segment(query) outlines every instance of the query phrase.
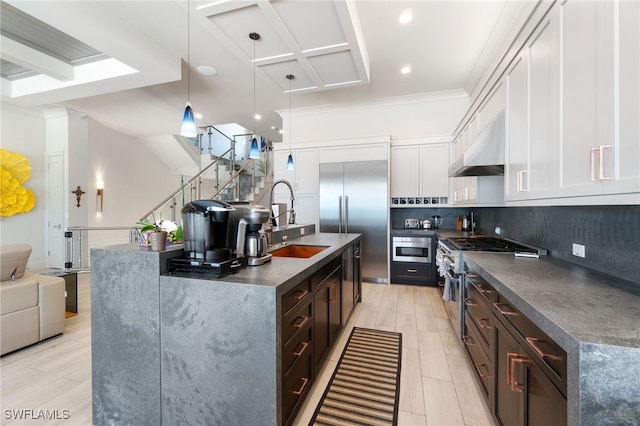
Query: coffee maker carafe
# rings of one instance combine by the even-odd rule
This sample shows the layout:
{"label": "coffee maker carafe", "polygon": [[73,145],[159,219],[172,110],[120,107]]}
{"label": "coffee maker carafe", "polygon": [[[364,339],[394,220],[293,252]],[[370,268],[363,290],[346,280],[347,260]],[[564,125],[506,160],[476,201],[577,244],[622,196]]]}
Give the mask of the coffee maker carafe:
{"label": "coffee maker carafe", "polygon": [[238,223],[236,247],[237,256],[248,256],[247,263],[250,266],[261,265],[271,260],[272,256],[267,252],[268,244],[266,235],[262,229],[263,224],[267,223],[270,217],[270,210],[260,205],[245,206],[243,215]]}

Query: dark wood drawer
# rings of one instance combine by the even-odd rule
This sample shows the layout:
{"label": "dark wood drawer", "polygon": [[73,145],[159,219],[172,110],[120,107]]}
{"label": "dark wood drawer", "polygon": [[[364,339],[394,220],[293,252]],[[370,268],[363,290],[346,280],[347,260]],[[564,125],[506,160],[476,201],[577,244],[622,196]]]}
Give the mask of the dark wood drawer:
{"label": "dark wood drawer", "polygon": [[469,287],[470,286],[475,287],[476,291],[482,296],[481,300],[484,300],[487,306],[490,307],[495,300],[497,294],[493,287],[484,280],[483,278],[476,274],[471,272],[465,272],[465,286]]}
{"label": "dark wood drawer", "polygon": [[313,288],[320,286],[326,278],[332,274],[335,270],[341,266],[341,258],[336,258],[316,272],[315,272],[311,278]]}
{"label": "dark wood drawer", "polygon": [[312,324],[312,309],[311,298],[308,298],[304,305],[302,306],[291,315],[287,316],[284,321],[282,327],[282,342],[286,345],[291,338],[297,333],[300,332]]}
{"label": "dark wood drawer", "polygon": [[434,265],[431,263],[407,262],[392,262],[391,269],[392,281],[396,283],[418,284],[425,285],[433,285],[435,281],[434,275],[435,275]]}
{"label": "dark wood drawer", "polygon": [[306,325],[292,338],[284,345],[282,353],[282,371],[286,374],[296,361],[304,357],[313,352],[312,341],[312,334],[311,321],[307,321]]}
{"label": "dark wood drawer", "polygon": [[282,312],[283,316],[287,315],[292,309],[306,301],[311,301],[311,279],[308,278],[303,281],[294,288],[285,294],[282,298]]}
{"label": "dark wood drawer", "polygon": [[304,400],[310,389],[312,384],[312,370],[313,372],[311,351],[306,351],[304,356],[298,360],[288,374],[284,375],[282,397],[282,418],[285,425],[291,424],[299,407]]}
{"label": "dark wood drawer", "polygon": [[[492,362],[480,343],[481,340],[477,333],[473,324],[466,324],[465,327],[464,344],[473,365],[476,375],[480,382],[484,397],[489,403],[490,399],[492,382],[493,382],[494,367]],[[468,321],[468,318],[464,321]]]}
{"label": "dark wood drawer", "polygon": [[479,333],[479,337],[480,343],[484,346],[484,350],[490,354],[490,348],[494,331],[491,309],[481,292],[471,283],[465,279],[465,283],[466,289],[465,296],[463,301],[465,309],[465,318],[476,326]]}
{"label": "dark wood drawer", "polygon": [[493,306],[497,317],[510,328],[513,334],[520,337],[519,342],[527,352],[532,360],[537,363],[559,390],[566,396],[567,380],[567,355],[565,351],[516,308],[505,298],[498,293],[497,299]]}

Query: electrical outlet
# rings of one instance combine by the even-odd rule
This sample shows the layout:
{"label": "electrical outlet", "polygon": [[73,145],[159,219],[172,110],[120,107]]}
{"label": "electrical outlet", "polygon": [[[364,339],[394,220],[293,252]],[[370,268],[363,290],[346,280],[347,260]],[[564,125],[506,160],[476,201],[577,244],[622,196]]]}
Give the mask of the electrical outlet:
{"label": "electrical outlet", "polygon": [[499,227],[495,227],[495,231],[494,229],[496,235],[501,235],[502,231],[503,230]]}
{"label": "electrical outlet", "polygon": [[304,228],[300,228],[300,232],[301,236],[305,234],[305,230]]}
{"label": "electrical outlet", "polygon": [[585,247],[586,246],[574,243],[573,242],[572,249],[572,253],[573,255],[578,257],[585,258]]}

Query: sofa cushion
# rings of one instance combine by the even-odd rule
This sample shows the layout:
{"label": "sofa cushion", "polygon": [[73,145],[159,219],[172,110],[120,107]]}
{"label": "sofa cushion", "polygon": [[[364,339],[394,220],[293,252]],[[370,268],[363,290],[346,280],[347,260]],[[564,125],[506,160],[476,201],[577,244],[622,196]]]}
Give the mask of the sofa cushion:
{"label": "sofa cushion", "polygon": [[0,281],[4,281],[11,280],[13,274],[17,280],[17,278],[21,278],[24,274],[32,249],[29,244],[15,244],[11,245],[4,245],[0,247]]}
{"label": "sofa cushion", "polygon": [[34,279],[24,278],[13,281],[5,281],[0,283],[0,315],[3,315],[33,307],[38,306],[38,284]]}

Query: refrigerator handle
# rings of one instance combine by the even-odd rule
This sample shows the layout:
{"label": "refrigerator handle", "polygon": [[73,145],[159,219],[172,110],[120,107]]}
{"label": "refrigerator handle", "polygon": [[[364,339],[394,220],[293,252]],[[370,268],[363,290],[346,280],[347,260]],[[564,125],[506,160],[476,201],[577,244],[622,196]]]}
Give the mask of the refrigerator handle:
{"label": "refrigerator handle", "polygon": [[345,233],[348,233],[349,218],[348,217],[349,209],[348,196],[345,196],[345,210],[344,208],[345,214]]}
{"label": "refrigerator handle", "polygon": [[342,214],[343,216],[342,200],[342,196],[339,196],[338,199],[338,205],[339,203],[338,210],[338,233],[342,233],[342,225],[343,219]]}

